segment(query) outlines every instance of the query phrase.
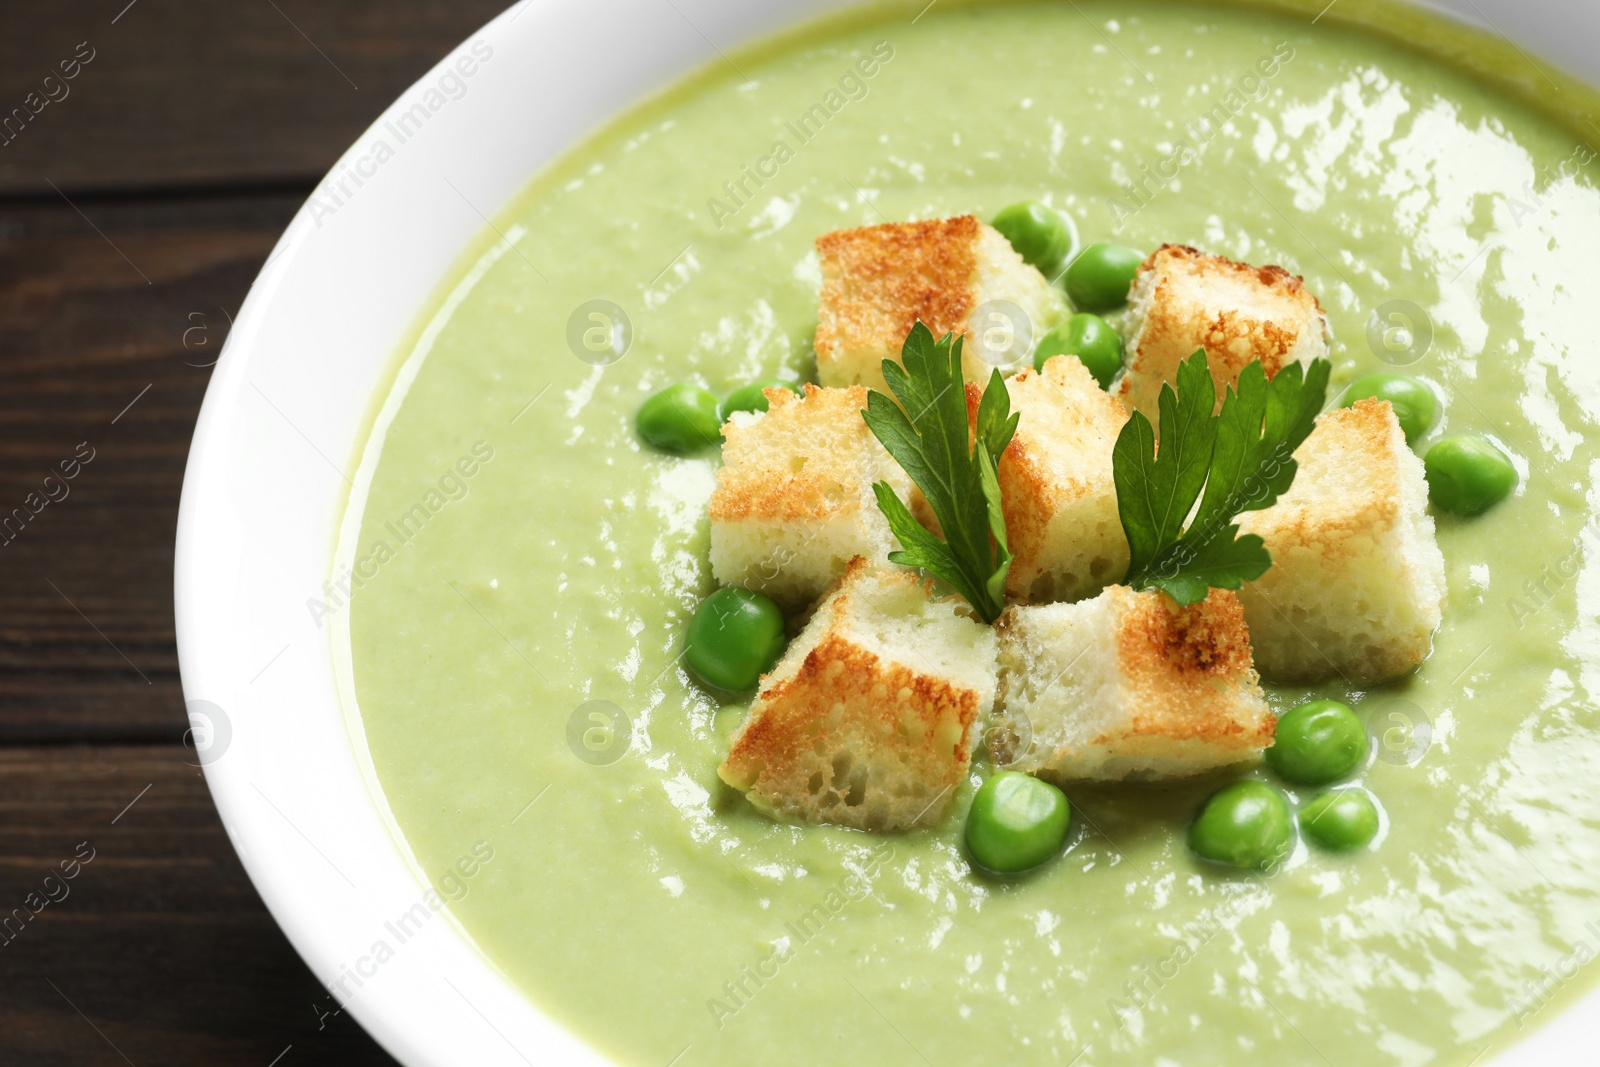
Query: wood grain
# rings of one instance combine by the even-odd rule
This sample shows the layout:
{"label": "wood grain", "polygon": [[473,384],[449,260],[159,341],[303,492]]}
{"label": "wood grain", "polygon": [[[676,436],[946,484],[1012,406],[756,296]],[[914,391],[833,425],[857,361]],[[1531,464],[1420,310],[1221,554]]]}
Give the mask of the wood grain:
{"label": "wood grain", "polygon": [[[89,198],[67,203],[0,203],[0,597],[0,740],[176,740],[185,728],[174,647],[171,577],[177,506],[190,435],[215,354],[252,278],[301,200],[296,195],[123,199]],[[69,481],[59,466],[79,455],[93,455]]]}
{"label": "wood grain", "polygon": [[393,1063],[347,1015],[333,1016],[333,1000],[302,964],[261,904],[232,851],[191,755],[175,745],[0,747],[0,918],[10,918],[0,940],[0,1063],[47,1067],[90,1064],[241,1065],[292,1067]]}
{"label": "wood grain", "polygon": [[[321,175],[393,97],[509,0],[245,0],[87,0],[6,6],[0,28],[0,990],[0,1065],[359,1065],[393,1063],[317,985],[260,903],[227,840],[191,755],[178,744],[186,728],[173,641],[172,558],[179,490],[195,416],[229,321],[285,225]],[[63,883],[60,871],[86,848],[94,857]],[[66,81],[59,64],[93,53]],[[60,98],[15,116],[46,95]]]}
{"label": "wood grain", "polygon": [[[167,0],[96,0],[86,3],[6,4],[0,36],[0,117],[22,106],[31,116],[25,123],[14,119],[11,139],[0,143],[0,194],[55,195],[51,183],[73,195],[86,191],[235,185],[309,187],[390,101],[455,46],[508,6],[510,0],[339,0],[250,0],[234,3]],[[93,57],[67,82],[59,64],[72,61],[84,43]],[[39,110],[34,116],[26,104],[31,92]]]}

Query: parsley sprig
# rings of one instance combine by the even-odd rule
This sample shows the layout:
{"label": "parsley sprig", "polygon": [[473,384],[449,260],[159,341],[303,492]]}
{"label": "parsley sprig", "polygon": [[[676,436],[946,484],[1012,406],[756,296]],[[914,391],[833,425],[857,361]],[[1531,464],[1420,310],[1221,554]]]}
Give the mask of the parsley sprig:
{"label": "parsley sprig", "polygon": [[1319,358],[1306,369],[1291,363],[1268,381],[1260,361],[1252,362],[1240,374],[1237,390],[1228,388],[1220,412],[1215,414],[1216,389],[1202,349],[1179,366],[1176,391],[1164,384],[1159,400],[1159,438],[1145,415],[1136,411],[1120,433],[1112,455],[1120,518],[1130,547],[1130,564],[1125,583],[1135,589],[1162,589],[1182,606],[1204,599],[1210,587],[1237,589],[1262,575],[1273,562],[1259,535],[1239,535],[1236,515],[1268,507],[1290,488],[1297,466],[1292,454],[1310,433],[1325,398],[1331,364]]}
{"label": "parsley sprig", "polygon": [[890,561],[927,570],[960,593],[986,622],[993,622],[1004,608],[1004,587],[1010,561],[996,464],[1015,433],[1020,415],[1010,412],[1009,395],[998,370],[993,373],[978,406],[975,435],[970,425],[962,365],[962,339],[948,334],[937,342],[925,324],[917,322],[904,343],[901,364],[885,359],[881,369],[895,399],[873,390],[863,415],[870,429],[925,496],[943,536],[926,531],[885,481],[873,484],[878,503],[904,550],[889,553]]}

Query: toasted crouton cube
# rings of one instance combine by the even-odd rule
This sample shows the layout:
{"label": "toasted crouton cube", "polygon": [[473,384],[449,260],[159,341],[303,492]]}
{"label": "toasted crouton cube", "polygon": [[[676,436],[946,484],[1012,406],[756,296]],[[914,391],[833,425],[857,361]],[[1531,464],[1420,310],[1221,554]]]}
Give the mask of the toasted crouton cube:
{"label": "toasted crouton cube", "polygon": [[930,586],[908,572],[857,559],[826,597],[763,684],[746,721],[731,738],[731,749],[718,774],[762,809],[775,816],[875,830],[893,830],[937,823],[966,774],[979,720],[988,713],[994,697],[996,641],[992,628],[974,620],[956,598],[931,599]]}
{"label": "toasted crouton cube", "polygon": [[1265,702],[1251,659],[1250,643],[1240,602],[1232,592],[1212,589],[1207,599],[1183,609],[1163,593],[1111,586],[1094,599],[1076,603],[1009,607],[999,620],[1000,680],[991,746],[997,763],[1062,784],[1082,780],[1160,779],[1187,776],[1256,758],[1272,741],[1276,721]]}
{"label": "toasted crouton cube", "polygon": [[[1113,398],[1104,392],[1076,356],[1055,356],[1039,371],[1023,370],[1007,382],[1012,408],[1021,414],[1017,430],[998,467],[1009,546],[1014,556],[1007,579],[1007,592],[1012,598],[1040,602],[1081,599],[1122,577],[1128,566],[1129,548],[1121,526],[1112,471],[1112,448],[1129,413]],[[981,389],[969,383],[969,409],[975,419]]]}
{"label": "toasted crouton cube", "polygon": [[877,504],[871,485],[884,480],[904,499],[911,489],[910,479],[871,433],[861,414],[867,403],[866,388],[823,389],[807,384],[803,399],[780,387],[764,390],[770,406],[766,413],[737,413],[723,428],[723,461],[710,502],[710,560],[716,580],[763,592],[785,607],[801,607],[816,599],[857,555],[879,560],[900,547]]}
{"label": "toasted crouton cube", "polygon": [[1437,545],[1433,518],[1427,513],[1427,490],[1422,460],[1409,449],[1389,401],[1368,398],[1324,415],[1294,455],[1299,466],[1290,490],[1269,508],[1240,516],[1241,530],[1262,536],[1274,564],[1241,592],[1259,669],[1271,680],[1308,681],[1336,674],[1359,684],[1400,675],[1421,663],[1431,649],[1432,634],[1440,624],[1446,590],[1443,557]]}
{"label": "toasted crouton cube", "polygon": [[[963,369],[967,381],[986,381],[996,366],[1007,374],[1025,365],[1034,345],[1065,313],[1063,296],[994,229],[971,215],[954,218],[878,225],[829,233],[816,240],[823,278],[815,343],[819,381],[826,386],[864,385],[882,391],[886,388],[881,369],[883,359],[900,360],[902,347],[913,325],[920,319],[938,339],[949,332],[964,336]],[[996,302],[1008,302],[1016,312]]]}
{"label": "toasted crouton cube", "polygon": [[1165,245],[1149,256],[1140,267],[1130,295],[1130,312],[1123,326],[1128,348],[1128,368],[1116,387],[1116,395],[1130,407],[1156,419],[1162,383],[1175,383],[1179,363],[1204,348],[1221,405],[1225,385],[1236,385],[1241,369],[1259,359],[1269,379],[1290,362],[1306,363],[1329,354],[1328,321],[1315,296],[1304,287],[1303,280],[1273,265],[1259,268],[1182,246]]}

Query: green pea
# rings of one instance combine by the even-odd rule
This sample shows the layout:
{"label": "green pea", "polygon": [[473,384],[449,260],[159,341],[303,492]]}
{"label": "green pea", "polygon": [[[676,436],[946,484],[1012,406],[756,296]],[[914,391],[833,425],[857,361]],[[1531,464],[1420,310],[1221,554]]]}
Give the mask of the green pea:
{"label": "green pea", "polygon": [[1477,515],[1502,499],[1516,487],[1519,478],[1508,456],[1490,440],[1478,435],[1460,435],[1441,439],[1430,448],[1423,458],[1431,502],[1443,510],[1464,516]]}
{"label": "green pea", "polygon": [[1260,781],[1244,780],[1227,785],[1208,800],[1190,829],[1189,843],[1192,850],[1206,859],[1241,868],[1269,868],[1284,859],[1292,849],[1293,821],[1286,800],[1278,790]]}
{"label": "green pea", "polygon": [[772,600],[760,593],[732,586],[719,589],[702,601],[688,627],[683,658],[691,671],[706,685],[733,693],[744,692],[755,688],[761,675],[771,670],[783,653],[787,642],[782,613]]}
{"label": "green pea", "polygon": [[1390,401],[1408,444],[1425,435],[1434,426],[1438,411],[1437,397],[1432,389],[1420,380],[1403,375],[1382,373],[1368,375],[1358,379],[1349,386],[1340,402],[1341,407],[1352,407],[1358,400],[1371,397]]}
{"label": "green pea", "polygon": [[1144,257],[1137,250],[1111,243],[1096,243],[1085,248],[1073,261],[1065,273],[1065,289],[1075,307],[1082,311],[1099,312],[1119,308],[1126,304],[1133,281]]}
{"label": "green pea", "polygon": [[1050,207],[1035,201],[1023,201],[1006,206],[994,217],[992,224],[1008,241],[1024,260],[1046,274],[1052,274],[1071,250],[1072,235],[1060,214]]}
{"label": "green pea", "polygon": [[1064,794],[1053,785],[1019,772],[1001,771],[991,776],[978,790],[969,810],[964,836],[972,858],[983,868],[996,873],[1017,873],[1037,867],[1053,856],[1060,849],[1070,822],[1070,806]]}
{"label": "green pea", "polygon": [[1323,699],[1304,703],[1285,713],[1278,719],[1274,744],[1266,752],[1266,761],[1282,778],[1298,784],[1319,785],[1345,777],[1358,767],[1369,751],[1368,735],[1360,718],[1346,705],[1336,701]]}
{"label": "green pea", "polygon": [[1106,388],[1123,365],[1123,342],[1118,332],[1101,318],[1091,313],[1077,313],[1044,335],[1035,351],[1034,360],[1037,369],[1041,369],[1047,360],[1056,355],[1077,355],[1102,388]]}
{"label": "green pea", "polygon": [[1351,788],[1323,793],[1309,801],[1299,812],[1299,823],[1304,834],[1316,844],[1333,851],[1346,851],[1364,847],[1372,841],[1379,828],[1378,813],[1372,800],[1363,789]]}
{"label": "green pea", "polygon": [[654,447],[669,452],[687,452],[719,442],[721,421],[718,416],[718,400],[714,393],[689,383],[678,383],[669,386],[650,397],[640,407],[636,416],[636,425],[641,438]]}
{"label": "green pea", "polygon": [[764,412],[768,410],[769,404],[763,389],[775,387],[788,389],[798,395],[802,395],[803,387],[798,383],[771,379],[755,382],[735,389],[720,403],[719,414],[722,422],[726,422],[733,413],[742,411],[755,412]]}

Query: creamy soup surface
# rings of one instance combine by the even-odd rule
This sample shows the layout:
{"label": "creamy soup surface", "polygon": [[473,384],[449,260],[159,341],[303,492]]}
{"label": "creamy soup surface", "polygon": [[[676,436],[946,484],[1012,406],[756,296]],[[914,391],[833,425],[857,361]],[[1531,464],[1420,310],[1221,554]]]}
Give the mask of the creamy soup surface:
{"label": "creamy soup surface", "polygon": [[[381,791],[421,871],[437,885],[468,856],[473,875],[448,881],[453,913],[486,955],[540,1006],[622,1064],[1006,1063],[1104,1065],[1465,1064],[1547,1020],[1592,981],[1582,964],[1600,952],[1600,714],[1600,581],[1588,524],[1600,452],[1600,201],[1593,150],[1559,124],[1425,55],[1328,18],[1207,6],[1079,2],[858,14],[719,61],[668,94],[623,115],[533,181],[427,310],[360,469],[365,509],[337,564],[364,575],[346,609],[354,693]],[[1199,803],[1231,775],[1175,784],[1075,789],[1067,853],[1031,876],[1008,882],[974,875],[959,843],[970,792],[991,769],[980,761],[938,828],[890,837],[768,821],[715,776],[744,706],[719,706],[677,664],[686,619],[711,588],[706,512],[717,456],[667,457],[638,442],[632,416],[645,396],[678,379],[724,392],[758,377],[812,378],[819,233],[881,221],[993,212],[1018,199],[1041,199],[1071,215],[1083,237],[1147,249],[1171,241],[1304,275],[1335,329],[1333,393],[1359,373],[1399,369],[1439,387],[1442,433],[1488,433],[1513,454],[1521,476],[1516,494],[1474,520],[1437,516],[1450,593],[1432,656],[1413,677],[1364,693],[1336,685],[1267,691],[1280,713],[1311,695],[1346,699],[1371,723],[1375,753],[1361,780],[1387,812],[1375,846],[1345,858],[1306,847],[1272,876],[1230,872],[1192,857],[1182,835]],[[616,315],[632,324],[626,355],[606,365],[582,334]]]}

